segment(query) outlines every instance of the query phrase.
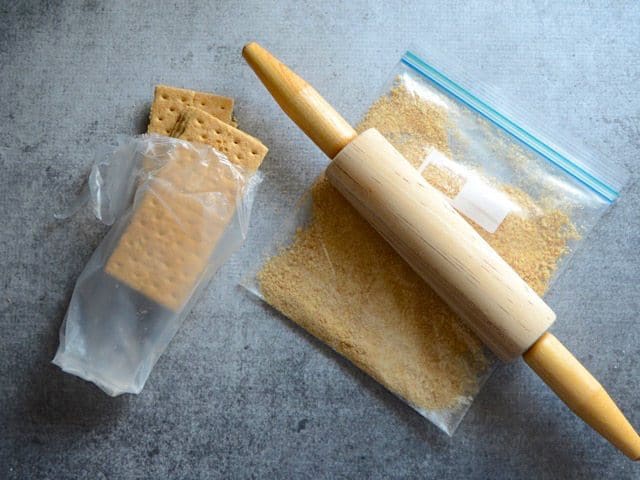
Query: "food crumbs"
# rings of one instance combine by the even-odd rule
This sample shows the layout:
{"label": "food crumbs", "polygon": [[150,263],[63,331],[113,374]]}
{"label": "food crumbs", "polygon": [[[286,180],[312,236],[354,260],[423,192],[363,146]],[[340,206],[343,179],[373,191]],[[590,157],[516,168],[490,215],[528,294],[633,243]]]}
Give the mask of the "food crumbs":
{"label": "food crumbs", "polygon": [[[451,310],[322,176],[311,189],[311,217],[309,223],[298,229],[291,244],[266,262],[257,276],[262,294],[267,302],[337,351],[416,408],[430,411],[453,409],[469,402],[479,389],[481,379],[492,363],[480,340],[466,328]],[[436,151],[444,157],[451,157],[450,135],[453,129],[446,110],[437,103],[423,98],[397,82],[391,91],[373,103],[357,130],[361,132],[374,126],[415,166],[430,183],[452,199],[461,190],[464,180],[455,170],[436,162],[422,165],[429,151]],[[568,214],[556,207],[545,208],[543,201],[536,201],[520,189],[488,179],[518,206],[517,211],[509,213],[494,233],[488,233],[468,219],[484,239],[540,294],[545,293],[560,258],[568,251],[568,243],[579,235]]]}

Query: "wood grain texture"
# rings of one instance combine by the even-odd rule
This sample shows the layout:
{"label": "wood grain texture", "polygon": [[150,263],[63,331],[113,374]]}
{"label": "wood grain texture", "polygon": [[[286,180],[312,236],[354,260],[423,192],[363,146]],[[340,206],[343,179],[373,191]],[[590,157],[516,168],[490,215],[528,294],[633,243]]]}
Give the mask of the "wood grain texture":
{"label": "wood grain texture", "polygon": [[360,135],[337,155],[327,170],[328,179],[438,294],[459,314],[494,353],[506,361],[514,360],[525,352],[549,327],[555,319],[555,314],[527,284],[482,238],[449,203],[441,193],[427,183],[408,161],[375,129],[370,129]]}

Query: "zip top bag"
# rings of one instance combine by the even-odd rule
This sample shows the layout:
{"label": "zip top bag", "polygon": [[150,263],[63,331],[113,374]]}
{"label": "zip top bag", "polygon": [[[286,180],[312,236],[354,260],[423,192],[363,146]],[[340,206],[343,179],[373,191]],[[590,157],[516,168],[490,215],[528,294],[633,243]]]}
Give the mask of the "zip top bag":
{"label": "zip top bag", "polygon": [[[279,310],[342,353],[448,432],[452,432],[478,389],[491,361],[480,353],[478,338],[504,360],[523,358],[575,412],[632,459],[640,455],[640,439],[602,387],[548,330],[556,316],[540,297],[582,237],[618,195],[622,182],[620,175],[597,162],[560,149],[540,135],[525,129],[411,52],[407,52],[380,98],[371,106],[356,132],[307,84],[257,45],[245,46],[245,57],[285,111],[333,161],[322,178],[313,186],[310,214],[286,246],[269,250],[271,255],[257,271],[255,284],[249,286]],[[364,237],[383,236],[361,248],[351,242],[364,240],[348,233],[365,230],[364,217],[371,228]],[[387,240],[417,275],[396,269]],[[581,400],[587,392],[600,400],[587,404]],[[341,222],[351,212],[350,229]],[[451,362],[461,367],[454,370],[445,368]],[[459,316],[474,333],[456,321]],[[357,275],[363,268],[369,268],[368,275]],[[336,208],[342,195],[344,210]]]}

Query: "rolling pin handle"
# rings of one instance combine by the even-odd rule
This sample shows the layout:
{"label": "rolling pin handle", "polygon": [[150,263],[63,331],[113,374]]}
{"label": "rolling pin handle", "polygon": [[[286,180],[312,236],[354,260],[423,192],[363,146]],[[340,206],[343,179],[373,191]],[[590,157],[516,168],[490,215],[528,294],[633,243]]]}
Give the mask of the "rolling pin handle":
{"label": "rolling pin handle", "polygon": [[332,159],[349,143],[358,135],[351,126],[313,87],[255,42],[250,42],[243,48],[242,55],[283,110],[328,157]]}
{"label": "rolling pin handle", "polygon": [[623,414],[602,386],[591,374],[555,336],[547,331],[523,356],[525,361],[573,412],[631,459],[636,461],[640,460],[640,438]]}

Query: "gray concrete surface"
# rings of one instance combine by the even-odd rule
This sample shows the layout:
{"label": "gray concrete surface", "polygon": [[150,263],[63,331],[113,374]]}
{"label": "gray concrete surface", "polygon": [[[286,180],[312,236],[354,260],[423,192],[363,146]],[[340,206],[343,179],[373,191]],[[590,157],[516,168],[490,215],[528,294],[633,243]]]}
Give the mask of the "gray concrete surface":
{"label": "gray concrete surface", "polygon": [[[634,424],[640,425],[640,333],[637,326],[640,300],[640,188],[638,171],[640,154],[640,7],[637,2],[470,2],[457,0],[432,2],[188,2],[182,7],[173,2],[4,2],[0,8],[0,166],[0,282],[0,478],[499,478],[640,478],[640,465],[632,464],[570,414],[522,362],[501,367],[488,382],[453,438],[448,438],[358,370],[238,288],[238,280],[260,257],[261,240],[273,236],[301,193],[324,163],[321,155],[281,113],[240,59],[240,47],[250,39],[260,40],[310,80],[353,121],[359,117],[402,52],[410,44],[454,56],[470,75],[487,81],[547,119],[549,129],[563,129],[631,172],[631,181],[619,204],[605,216],[548,298],[560,318],[554,330],[609,388]],[[52,214],[79,190],[97,147],[120,135],[142,131],[153,86],[158,81],[234,95],[241,124],[271,147],[248,243],[220,272],[160,360],[141,395],[111,399],[96,388],[51,366],[59,328],[76,278],[106,230],[85,211],[67,221],[56,221]]]}

